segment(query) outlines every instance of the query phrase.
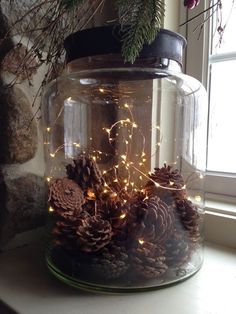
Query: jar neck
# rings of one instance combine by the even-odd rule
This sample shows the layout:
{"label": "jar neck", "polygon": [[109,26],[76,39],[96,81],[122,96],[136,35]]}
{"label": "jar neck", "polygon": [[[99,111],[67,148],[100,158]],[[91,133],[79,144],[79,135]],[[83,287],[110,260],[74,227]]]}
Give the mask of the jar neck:
{"label": "jar neck", "polygon": [[182,72],[182,68],[180,64],[176,61],[165,58],[154,57],[142,58],[137,59],[134,64],[125,63],[120,54],[107,54],[105,55],[100,55],[81,58],[74,60],[67,64],[65,73],[69,74],[86,70],[104,69],[115,68],[138,68],[155,69],[169,71],[178,72]]}

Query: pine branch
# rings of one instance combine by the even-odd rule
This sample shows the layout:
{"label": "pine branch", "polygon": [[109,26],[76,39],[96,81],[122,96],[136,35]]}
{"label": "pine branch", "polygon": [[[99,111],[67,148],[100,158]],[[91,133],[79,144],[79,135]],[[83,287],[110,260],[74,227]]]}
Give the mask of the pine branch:
{"label": "pine branch", "polygon": [[150,44],[155,38],[159,30],[162,25],[163,19],[165,12],[165,0],[116,0],[116,4],[118,11],[119,21],[121,25],[122,37],[122,54],[126,62],[127,61],[133,63],[139,54],[144,44]]}

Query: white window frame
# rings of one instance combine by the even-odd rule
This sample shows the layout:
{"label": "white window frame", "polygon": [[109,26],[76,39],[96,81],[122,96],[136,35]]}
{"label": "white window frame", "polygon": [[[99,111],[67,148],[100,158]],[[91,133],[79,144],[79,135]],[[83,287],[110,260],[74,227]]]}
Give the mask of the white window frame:
{"label": "white window frame", "polygon": [[[208,172],[207,171],[205,188],[206,204],[206,211],[205,230],[206,240],[217,243],[236,248],[236,179],[233,175],[220,173]],[[201,81],[206,88],[208,87],[209,79],[209,54],[210,48],[209,43],[210,23],[205,23],[203,27],[199,38],[199,27],[194,33],[194,29],[200,25],[204,18],[202,14],[195,20],[180,28],[180,33],[186,37],[188,42],[185,58],[185,73],[194,77]],[[182,0],[180,2],[180,24],[201,12],[209,6],[210,0],[202,0],[197,8],[193,10],[187,10],[183,8]]]}

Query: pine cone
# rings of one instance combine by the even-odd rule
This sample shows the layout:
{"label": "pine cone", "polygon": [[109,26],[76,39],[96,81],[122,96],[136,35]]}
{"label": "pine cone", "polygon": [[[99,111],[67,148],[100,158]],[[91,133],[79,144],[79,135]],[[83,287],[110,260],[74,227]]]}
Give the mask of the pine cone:
{"label": "pine cone", "polygon": [[77,214],[81,212],[82,205],[83,205],[85,201],[82,190],[81,189],[75,182],[67,178],[64,178],[60,179],[60,178],[52,181],[49,186],[49,201],[52,207],[60,214],[67,213],[67,215],[72,215]]}
{"label": "pine cone", "polygon": [[148,199],[131,204],[130,209],[127,216],[127,227],[128,237],[136,239],[142,239],[146,242],[152,242],[160,244],[166,241],[170,237],[173,232],[173,224],[174,218],[171,209],[163,202],[157,197],[152,198]]}
{"label": "pine cone", "polygon": [[144,243],[138,247],[132,250],[131,261],[131,265],[138,275],[142,276],[142,277],[150,279],[157,278],[161,276],[167,271],[168,267],[165,262],[165,258],[164,251],[162,248],[151,243],[146,242]]}
{"label": "pine cone", "polygon": [[76,249],[76,234],[77,224],[77,220],[73,219],[73,216],[71,216],[71,220],[65,221],[57,221],[52,231],[52,234],[54,238],[54,244],[64,247],[65,249],[70,251]]}
{"label": "pine cone", "polygon": [[172,238],[168,240],[169,241],[165,243],[166,255],[166,264],[170,267],[179,267],[183,265],[188,262],[191,256],[192,252],[191,247],[190,247],[188,242],[182,233],[175,232]]}
{"label": "pine cone", "polygon": [[105,202],[101,202],[98,212],[101,216],[104,219],[109,221],[112,226],[113,230],[119,229],[125,226],[126,222],[126,217],[128,209],[128,205],[123,204],[119,201],[118,201],[109,200]]}
{"label": "pine cone", "polygon": [[98,216],[88,216],[81,220],[81,222],[76,231],[77,237],[77,244],[81,251],[86,252],[94,252],[98,251],[105,246],[110,242],[113,234],[111,224],[107,221],[102,219],[101,216],[97,215]]}
{"label": "pine cone", "polygon": [[92,189],[98,197],[102,190],[102,186],[104,185],[104,180],[100,172],[96,163],[92,158],[82,155],[77,158],[77,159],[73,160],[74,164],[75,165],[68,164],[66,167],[68,177],[73,180],[81,187],[83,191],[87,193],[88,189]]}
{"label": "pine cone", "polygon": [[152,174],[150,176],[151,179],[163,186],[167,186],[177,188],[182,188],[184,185],[184,181],[182,176],[179,172],[178,169],[173,169],[172,166],[164,164],[164,167],[160,168],[155,168],[155,172]]}
{"label": "pine cone", "polygon": [[[177,169],[173,169],[170,165],[168,167],[165,163],[163,168],[155,168],[155,172],[150,175],[150,177],[153,181],[148,181],[145,187],[146,194],[151,197],[155,195],[161,198],[161,200],[170,205],[175,204],[176,200],[183,199],[186,197],[186,191],[184,187],[184,181],[182,176]],[[160,187],[156,186],[154,181],[160,185]]]}
{"label": "pine cone", "polygon": [[186,200],[177,201],[176,208],[177,213],[180,218],[181,221],[186,230],[188,230],[190,237],[192,241],[196,242],[199,240],[200,236],[200,216],[198,212],[197,207],[193,205],[193,204],[190,200],[184,199]]}
{"label": "pine cone", "polygon": [[100,202],[100,203],[97,210],[98,214],[105,220],[109,221],[112,227],[113,233],[113,238],[114,238],[118,241],[122,241],[127,239],[126,226],[127,213],[129,209],[129,208],[128,204],[123,204],[119,201],[111,200],[111,199],[104,202]]}
{"label": "pine cone", "polygon": [[57,213],[61,219],[61,220],[55,222],[55,226],[52,230],[52,234],[54,238],[54,243],[63,247],[68,250],[77,250],[78,247],[77,242],[78,236],[76,232],[77,232],[77,227],[81,225],[83,220],[90,216],[89,215],[88,213],[84,211],[80,214],[76,215],[66,212],[59,211]]}
{"label": "pine cone", "polygon": [[129,267],[128,254],[127,256],[126,250],[124,247],[113,243],[103,249],[100,255],[92,259],[92,262],[91,267],[96,274],[98,276],[102,278],[111,279],[116,279],[120,277],[125,274]]}

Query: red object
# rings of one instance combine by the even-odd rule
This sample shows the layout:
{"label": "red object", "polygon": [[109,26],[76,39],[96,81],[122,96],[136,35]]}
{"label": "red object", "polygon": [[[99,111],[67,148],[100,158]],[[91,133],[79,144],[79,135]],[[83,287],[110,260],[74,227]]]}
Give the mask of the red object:
{"label": "red object", "polygon": [[184,7],[185,5],[188,9],[192,9],[197,6],[200,2],[200,0],[184,0]]}

